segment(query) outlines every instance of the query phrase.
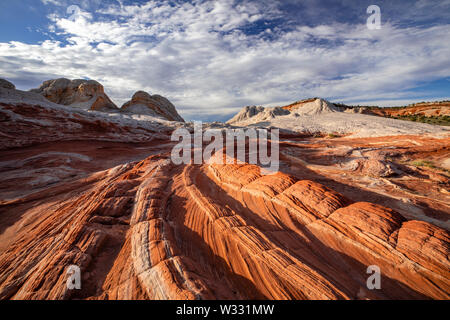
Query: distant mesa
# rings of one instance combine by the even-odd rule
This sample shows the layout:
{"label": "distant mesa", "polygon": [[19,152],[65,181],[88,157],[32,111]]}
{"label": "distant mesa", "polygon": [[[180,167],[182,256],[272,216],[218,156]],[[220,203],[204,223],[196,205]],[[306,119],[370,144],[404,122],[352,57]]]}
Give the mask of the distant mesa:
{"label": "distant mesa", "polygon": [[342,104],[335,104],[340,108],[344,110],[344,112],[365,114],[384,117],[407,117],[414,116],[427,118],[434,117],[450,117],[450,101],[443,100],[445,101],[436,101],[415,103],[405,106],[384,107],[374,106],[354,106]]}
{"label": "distant mesa", "polygon": [[297,101],[288,105],[277,107],[247,106],[240,110],[227,124],[237,127],[244,127],[249,126],[263,128],[277,128],[290,132],[301,132],[313,135],[320,134],[345,135],[350,134],[355,137],[375,137],[406,134],[422,134],[426,133],[443,134],[449,130],[443,126],[450,125],[449,109],[450,103],[445,101],[430,103],[423,103],[405,107],[384,108],[365,106],[353,107],[338,103],[332,103],[324,99],[316,97]]}
{"label": "distant mesa", "polygon": [[8,81],[4,79],[0,79],[0,86],[1,88],[10,89],[14,90],[15,89],[15,85]]}
{"label": "distant mesa", "polygon": [[174,105],[166,98],[162,96],[158,95],[150,95],[149,93],[142,91],[138,91],[133,95],[132,99],[124,104],[121,109],[121,112],[127,113],[147,115],[155,117],[161,117],[169,121],[173,121],[184,122],[184,119],[178,114]]}
{"label": "distant mesa", "polygon": [[302,100],[286,106],[266,108],[261,106],[246,106],[235,116],[226,123],[230,124],[234,124],[246,121],[250,119],[254,122],[259,122],[271,120],[277,117],[282,116],[291,115],[296,116],[300,115],[305,116],[319,115],[325,113],[338,112],[342,111],[333,104],[321,98],[312,98],[310,99]]}
{"label": "distant mesa", "polygon": [[50,101],[59,104],[87,110],[110,112],[119,112],[118,108],[104,92],[104,87],[98,82],[94,80],[89,80],[79,79],[71,80],[64,78],[49,80],[44,82],[39,88],[30,90],[32,92],[40,94]]}

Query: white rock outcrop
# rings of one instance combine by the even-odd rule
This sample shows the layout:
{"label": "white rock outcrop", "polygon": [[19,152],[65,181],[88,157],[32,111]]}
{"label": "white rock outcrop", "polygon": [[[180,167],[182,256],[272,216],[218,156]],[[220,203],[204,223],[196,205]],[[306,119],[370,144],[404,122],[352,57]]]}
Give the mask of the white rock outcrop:
{"label": "white rock outcrop", "polygon": [[372,137],[414,134],[420,135],[425,134],[430,134],[436,136],[447,135],[450,130],[446,127],[386,118],[358,113],[343,112],[339,107],[321,98],[314,98],[296,102],[287,106],[274,108],[254,107],[244,107],[237,115],[227,122],[229,125],[246,127],[251,126],[265,128],[273,127],[293,132],[298,132],[312,134],[317,134],[329,133],[345,135],[350,135],[353,137]]}
{"label": "white rock outcrop", "polygon": [[295,104],[290,106],[288,110],[298,115],[305,116],[310,116],[323,114],[325,113],[340,112],[340,110],[333,104],[321,98],[316,99],[308,102]]}
{"label": "white rock outcrop", "polygon": [[0,79],[0,88],[11,89],[15,89],[15,85],[8,81],[4,79]]}
{"label": "white rock outcrop", "polygon": [[184,120],[178,113],[174,105],[166,98],[162,96],[158,95],[151,95],[146,92],[142,91],[138,91],[133,95],[132,99],[124,104],[121,108],[121,112],[134,114],[138,114],[151,116],[161,118],[170,121],[184,122]]}
{"label": "white rock outcrop", "polygon": [[94,80],[89,80],[79,79],[71,80],[63,78],[50,80],[44,82],[39,88],[30,90],[32,92],[40,94],[50,101],[59,104],[79,108],[86,110],[90,110],[108,112],[115,112],[119,111],[117,107],[105,93],[104,88],[100,83]]}
{"label": "white rock outcrop", "polygon": [[259,121],[265,121],[273,119],[279,116],[288,115],[290,114],[290,112],[280,107],[269,108],[265,108],[261,106],[246,106],[235,116],[226,123],[230,124],[245,121],[251,118],[252,120]]}

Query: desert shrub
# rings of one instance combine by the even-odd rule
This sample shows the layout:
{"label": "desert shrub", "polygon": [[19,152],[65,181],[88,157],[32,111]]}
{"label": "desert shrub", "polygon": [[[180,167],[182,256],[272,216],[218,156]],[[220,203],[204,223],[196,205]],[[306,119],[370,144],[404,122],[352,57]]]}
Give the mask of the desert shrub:
{"label": "desert shrub", "polygon": [[397,116],[393,117],[393,118],[401,120],[413,121],[418,122],[436,125],[449,126],[450,126],[450,116],[434,116],[426,117],[422,115],[418,116],[419,115],[405,115],[401,116]]}
{"label": "desert shrub", "polygon": [[329,138],[338,138],[339,136],[339,135],[334,133],[330,133],[326,136]]}
{"label": "desert shrub", "polygon": [[413,166],[422,167],[436,168],[436,167],[433,163],[433,162],[425,160],[416,160],[411,163]]}

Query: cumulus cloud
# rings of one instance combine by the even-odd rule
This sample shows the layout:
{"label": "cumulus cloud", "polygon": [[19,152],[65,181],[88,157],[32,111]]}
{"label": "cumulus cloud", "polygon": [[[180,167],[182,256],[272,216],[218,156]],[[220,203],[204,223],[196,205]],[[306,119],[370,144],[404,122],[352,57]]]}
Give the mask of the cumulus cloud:
{"label": "cumulus cloud", "polygon": [[[361,23],[340,22],[335,20],[327,20],[314,24],[283,20],[285,13],[278,3],[270,1],[239,1],[226,0],[184,2],[162,1],[149,1],[143,4],[125,4],[116,1],[104,6],[98,5],[94,13],[84,6],[75,19],[70,19],[65,11],[49,16],[50,30],[58,40],[47,40],[38,44],[27,44],[18,42],[0,43],[0,71],[12,80],[48,75],[72,78],[93,78],[103,83],[108,94],[119,104],[127,101],[134,91],[143,90],[164,95],[174,102],[182,115],[189,119],[224,119],[244,105],[253,104],[275,105],[311,96],[319,96],[345,102],[372,101],[383,99],[390,101],[409,99],[413,88],[423,82],[450,77],[450,25],[444,23],[425,26],[402,26],[386,21],[381,30],[368,30],[365,23],[364,9]],[[55,0],[41,0],[45,2],[59,2]]]}

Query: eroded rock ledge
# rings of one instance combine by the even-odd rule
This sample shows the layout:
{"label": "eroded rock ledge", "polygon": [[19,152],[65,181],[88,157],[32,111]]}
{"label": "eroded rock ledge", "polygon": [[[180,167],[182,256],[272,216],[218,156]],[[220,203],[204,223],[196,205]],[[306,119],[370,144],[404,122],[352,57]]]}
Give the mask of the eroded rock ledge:
{"label": "eroded rock ledge", "polygon": [[[235,299],[258,298],[283,299],[387,299],[422,298],[449,299],[449,280],[450,264],[448,258],[450,239],[447,231],[423,221],[408,221],[392,209],[366,202],[355,202],[316,182],[297,179],[281,172],[273,176],[261,176],[257,167],[250,165],[234,165],[174,166],[164,154],[109,169],[70,183],[70,193],[64,193],[60,185],[27,198],[1,203],[3,213],[24,210],[30,219],[15,237],[14,241],[0,256],[0,299],[57,299],[80,298],[111,299]],[[72,264],[80,265],[85,286],[80,292],[67,290],[65,269]],[[382,270],[382,290],[366,290],[366,267],[377,264]],[[44,199],[53,199],[50,206],[42,204]]]}

